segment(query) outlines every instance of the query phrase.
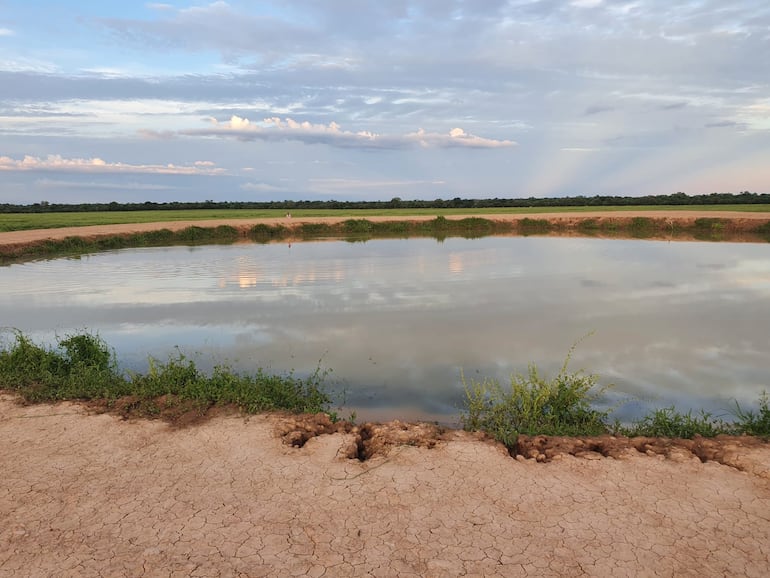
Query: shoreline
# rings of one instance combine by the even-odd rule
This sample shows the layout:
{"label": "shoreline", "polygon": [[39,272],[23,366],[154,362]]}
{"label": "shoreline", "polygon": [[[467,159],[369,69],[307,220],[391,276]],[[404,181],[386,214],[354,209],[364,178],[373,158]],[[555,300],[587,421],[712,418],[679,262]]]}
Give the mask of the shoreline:
{"label": "shoreline", "polygon": [[[134,397],[120,398],[110,401],[102,399],[84,400],[30,401],[12,390],[0,388],[0,402],[10,403],[20,408],[48,408],[67,407],[87,418],[106,414],[126,423],[160,423],[170,431],[180,431],[201,427],[223,418],[241,419],[245,422],[255,419],[271,419],[276,423],[275,433],[287,447],[301,448],[316,438],[331,436],[346,439],[339,453],[340,457],[363,462],[380,457],[386,457],[393,448],[405,446],[433,449],[437,444],[462,436],[468,436],[478,441],[494,445],[517,461],[548,463],[570,457],[592,460],[601,459],[626,459],[642,455],[680,462],[695,458],[703,463],[714,462],[740,469],[740,455],[747,451],[766,449],[770,458],[770,439],[757,435],[721,433],[708,438],[697,433],[690,438],[604,433],[597,435],[520,435],[514,446],[509,448],[482,430],[469,431],[459,427],[442,425],[436,422],[393,420],[358,422],[333,418],[329,412],[297,413],[280,409],[262,411],[255,413],[245,412],[234,404],[209,406],[203,410],[190,404],[172,405],[155,413],[137,411]],[[753,472],[770,481],[770,460],[765,468]]]}
{"label": "shoreline", "polygon": [[294,242],[344,239],[363,240],[382,238],[436,237],[441,238],[456,236],[476,237],[492,235],[507,236],[550,236],[674,241],[770,242],[770,213],[730,211],[630,211],[598,211],[575,213],[473,214],[390,216],[371,216],[356,218],[351,216],[168,221],[23,230],[0,232],[0,258],[7,261],[93,252],[105,249],[183,244],[254,242]]}

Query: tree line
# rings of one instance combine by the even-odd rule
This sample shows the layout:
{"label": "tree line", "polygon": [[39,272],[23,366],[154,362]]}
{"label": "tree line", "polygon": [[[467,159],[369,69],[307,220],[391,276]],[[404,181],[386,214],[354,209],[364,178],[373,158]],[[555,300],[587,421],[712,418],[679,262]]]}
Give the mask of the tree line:
{"label": "tree line", "polygon": [[212,200],[183,202],[164,202],[120,203],[116,202],[67,204],[43,201],[31,204],[0,204],[0,213],[101,212],[106,211],[173,210],[208,209],[253,209],[257,210],[272,209],[290,210],[305,209],[391,209],[395,208],[412,209],[435,209],[458,208],[462,209],[544,207],[593,207],[659,205],[714,205],[737,204],[770,204],[770,194],[744,191],[739,193],[718,193],[691,195],[680,192],[667,195],[627,196],[598,195],[594,196],[506,198],[466,199],[458,197],[452,199],[416,200],[404,200],[396,196],[388,201],[287,200],[279,201],[216,201]]}

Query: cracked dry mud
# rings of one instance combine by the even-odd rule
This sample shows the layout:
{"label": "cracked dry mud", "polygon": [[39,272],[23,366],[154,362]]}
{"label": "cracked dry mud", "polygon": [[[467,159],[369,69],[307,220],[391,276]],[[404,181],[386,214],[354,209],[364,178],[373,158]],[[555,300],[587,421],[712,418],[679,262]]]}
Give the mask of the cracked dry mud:
{"label": "cracked dry mud", "polygon": [[292,430],[280,416],[217,416],[192,428],[176,429],[158,421],[123,421],[115,415],[88,415],[85,408],[72,404],[20,406],[10,396],[0,396],[0,576],[521,576],[767,576],[770,563],[770,450],[766,444],[742,448],[729,465],[699,459],[682,451],[665,456],[631,451],[612,459],[589,450],[544,463],[512,458],[499,446],[463,432],[445,432],[433,446],[393,445],[364,462],[346,457],[358,443],[353,432],[311,437],[299,448],[281,438]]}

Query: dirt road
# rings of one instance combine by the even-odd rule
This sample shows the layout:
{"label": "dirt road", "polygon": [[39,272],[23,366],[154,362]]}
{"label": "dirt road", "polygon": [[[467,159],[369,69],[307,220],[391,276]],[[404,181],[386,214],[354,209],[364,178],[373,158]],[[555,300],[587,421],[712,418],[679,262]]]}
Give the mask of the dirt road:
{"label": "dirt road", "polygon": [[701,461],[686,453],[664,458],[635,453],[619,460],[588,453],[583,459],[567,456],[546,464],[511,459],[501,448],[462,432],[451,432],[432,449],[400,445],[365,462],[344,457],[350,434],[319,435],[300,449],[286,445],[276,433],[281,417],[220,417],[188,429],[172,429],[162,422],[124,421],[112,415],[88,415],[75,404],[18,406],[7,395],[0,398],[0,576],[218,576],[677,576],[767,576],[770,560],[770,447],[744,448],[730,466]]}

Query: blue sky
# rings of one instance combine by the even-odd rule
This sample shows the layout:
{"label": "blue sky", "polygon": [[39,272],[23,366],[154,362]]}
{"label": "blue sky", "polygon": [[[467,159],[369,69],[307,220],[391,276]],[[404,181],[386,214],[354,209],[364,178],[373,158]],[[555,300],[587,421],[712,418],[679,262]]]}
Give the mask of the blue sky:
{"label": "blue sky", "polygon": [[273,199],[358,199],[612,195],[770,191],[770,4],[765,0],[706,0],[674,2],[667,0],[320,0],[180,2],[45,2],[0,0],[0,203]]}

